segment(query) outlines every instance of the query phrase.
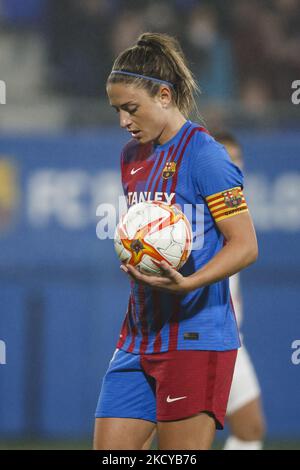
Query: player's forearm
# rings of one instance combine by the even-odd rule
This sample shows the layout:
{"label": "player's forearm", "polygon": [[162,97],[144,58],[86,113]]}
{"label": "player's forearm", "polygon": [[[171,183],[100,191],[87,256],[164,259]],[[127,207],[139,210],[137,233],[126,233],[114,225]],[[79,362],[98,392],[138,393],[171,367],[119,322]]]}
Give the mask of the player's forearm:
{"label": "player's forearm", "polygon": [[249,243],[243,243],[239,240],[235,239],[228,242],[207,264],[193,274],[186,278],[187,284],[187,290],[191,291],[197,288],[202,287],[217,282],[234,274],[240,271],[257,260],[258,250],[256,240],[254,240]]}

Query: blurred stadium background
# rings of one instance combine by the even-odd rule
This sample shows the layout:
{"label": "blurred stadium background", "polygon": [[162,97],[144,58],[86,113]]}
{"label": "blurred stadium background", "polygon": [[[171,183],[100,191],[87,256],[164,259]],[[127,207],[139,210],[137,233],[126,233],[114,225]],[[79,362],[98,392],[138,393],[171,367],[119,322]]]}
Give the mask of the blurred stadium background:
{"label": "blurred stadium background", "polygon": [[[181,42],[202,90],[199,104],[204,121],[210,130],[230,129],[237,135],[244,149],[246,164],[246,192],[256,225],[260,248],[260,261],[241,274],[245,314],[243,332],[260,380],[267,423],[266,448],[300,448],[300,369],[292,343],[300,338],[299,304],[300,262],[300,106],[292,102],[292,83],[300,78],[300,0],[174,0],[154,1],[139,0],[0,0],[0,80],[6,83],[6,104],[0,104],[0,350],[0,448],[90,448],[95,409],[102,377],[114,349],[127,299],[128,285],[121,275],[111,240],[100,241],[96,236],[96,208],[101,203],[116,203],[119,192],[119,151],[126,138],[106,101],[105,82],[115,55],[134,41],[141,31],[159,31],[174,34]],[[219,448],[225,434],[218,433]]]}

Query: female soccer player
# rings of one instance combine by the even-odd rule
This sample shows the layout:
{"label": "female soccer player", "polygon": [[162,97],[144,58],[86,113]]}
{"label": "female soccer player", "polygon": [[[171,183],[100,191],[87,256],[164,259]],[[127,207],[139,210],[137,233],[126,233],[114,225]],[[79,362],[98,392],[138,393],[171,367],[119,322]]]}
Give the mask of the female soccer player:
{"label": "female soccer player", "polygon": [[[254,262],[258,252],[255,233],[243,194],[243,179],[241,171],[231,162],[224,148],[211,137],[204,128],[187,119],[195,104],[194,97],[197,87],[179,46],[174,38],[161,34],[143,33],[134,46],[122,52],[116,60],[107,81],[107,91],[110,103],[119,114],[121,127],[129,132],[132,138],[122,151],[121,160],[122,183],[129,205],[144,200],[163,200],[168,203],[189,204],[192,209],[191,224],[196,236],[193,251],[180,273],[161,262],[162,276],[146,276],[127,264],[121,267],[131,280],[131,292],[127,311],[116,350],[104,378],[96,412],[94,449],[141,449],[157,424],[158,449],[210,449],[217,428],[222,430],[239,341],[235,318],[230,301],[228,277]],[[200,212],[203,223],[200,229],[196,223]]]}

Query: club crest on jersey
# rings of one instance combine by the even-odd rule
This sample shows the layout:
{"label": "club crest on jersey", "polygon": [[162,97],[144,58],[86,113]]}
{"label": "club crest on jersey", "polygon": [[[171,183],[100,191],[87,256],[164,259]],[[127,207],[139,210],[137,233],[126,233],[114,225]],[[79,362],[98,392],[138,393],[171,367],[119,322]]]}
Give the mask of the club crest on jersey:
{"label": "club crest on jersey", "polygon": [[162,172],[162,176],[164,179],[168,179],[172,177],[173,177],[174,173],[175,175],[176,169],[176,162],[167,162]]}
{"label": "club crest on jersey", "polygon": [[222,193],[222,195],[224,198],[224,202],[226,206],[231,208],[238,207],[242,202],[242,196],[240,190],[240,188],[235,188],[228,191]]}

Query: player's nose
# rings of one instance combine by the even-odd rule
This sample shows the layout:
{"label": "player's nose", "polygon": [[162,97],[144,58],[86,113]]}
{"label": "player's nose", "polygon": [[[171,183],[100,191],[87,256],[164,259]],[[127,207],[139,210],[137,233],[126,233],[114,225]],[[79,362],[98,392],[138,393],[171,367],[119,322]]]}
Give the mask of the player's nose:
{"label": "player's nose", "polygon": [[120,110],[120,126],[123,128],[127,128],[131,123],[131,121],[129,113],[123,110]]}

